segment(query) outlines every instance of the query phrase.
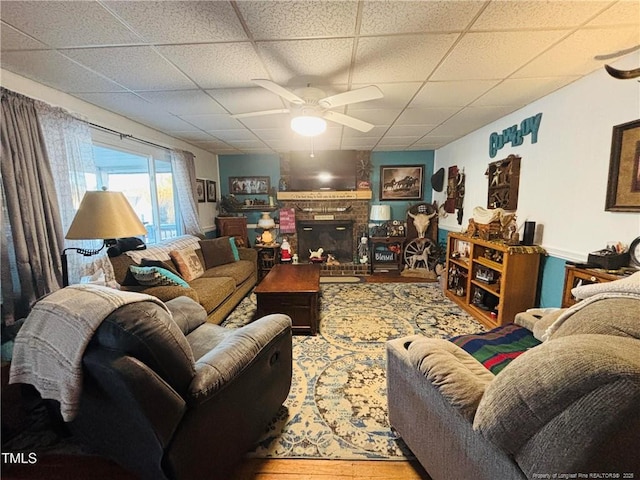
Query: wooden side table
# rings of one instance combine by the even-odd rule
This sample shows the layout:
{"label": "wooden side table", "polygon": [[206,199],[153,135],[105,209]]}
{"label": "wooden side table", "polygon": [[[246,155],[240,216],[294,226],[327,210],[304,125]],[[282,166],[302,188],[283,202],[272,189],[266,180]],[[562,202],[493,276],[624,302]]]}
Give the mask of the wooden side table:
{"label": "wooden side table", "polygon": [[608,282],[624,278],[624,276],[610,273],[605,270],[592,268],[579,268],[573,265],[566,265],[565,270],[565,279],[562,300],[562,308],[567,308],[578,302],[571,293],[572,289],[578,286],[591,284]]}
{"label": "wooden side table", "polygon": [[257,244],[253,247],[257,250],[258,274],[258,281],[261,281],[271,270],[275,265],[280,263],[280,244],[265,245],[261,244]]}
{"label": "wooden side table", "polygon": [[[385,237],[371,237],[370,239],[371,243],[370,258],[372,273],[377,271],[402,270],[402,253],[403,247],[406,237],[392,236]],[[399,247],[399,252],[394,252],[388,248],[395,245]],[[385,246],[384,251],[376,248],[380,246]]]}

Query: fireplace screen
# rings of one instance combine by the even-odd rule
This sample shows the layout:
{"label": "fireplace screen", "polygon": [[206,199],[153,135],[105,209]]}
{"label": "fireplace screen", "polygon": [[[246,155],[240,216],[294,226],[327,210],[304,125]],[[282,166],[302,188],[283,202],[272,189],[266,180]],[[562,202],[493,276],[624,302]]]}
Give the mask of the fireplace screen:
{"label": "fireplace screen", "polygon": [[353,221],[349,220],[344,220],[340,221],[297,221],[298,253],[301,262],[305,262],[309,259],[310,251],[316,251],[321,247],[323,250],[323,257],[331,254],[339,261],[343,263],[353,261]]}

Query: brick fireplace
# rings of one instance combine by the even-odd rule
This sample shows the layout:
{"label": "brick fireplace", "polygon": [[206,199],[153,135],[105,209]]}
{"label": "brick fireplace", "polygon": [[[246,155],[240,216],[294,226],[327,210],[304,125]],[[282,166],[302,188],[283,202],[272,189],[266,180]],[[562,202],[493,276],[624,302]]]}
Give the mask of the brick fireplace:
{"label": "brick fireplace", "polygon": [[[326,250],[330,247],[338,250],[340,254],[338,258],[340,265],[322,265],[322,275],[367,275],[369,271],[369,265],[355,264],[353,260],[362,234],[368,231],[370,190],[357,192],[278,192],[278,199],[282,208],[291,208],[295,210],[297,234],[282,234],[288,238],[294,253],[298,253],[301,264],[308,261],[308,249],[317,249],[321,244],[311,246],[306,239],[300,246],[300,228],[316,227],[315,234],[310,234],[320,239],[320,232],[325,232],[324,239],[331,237],[329,230],[343,227],[350,228],[351,242],[343,242],[344,238],[336,238],[327,241],[328,246],[322,247]],[[349,252],[344,250],[345,244],[349,244]],[[338,239],[340,245],[335,244]],[[305,248],[303,252],[299,247]]]}

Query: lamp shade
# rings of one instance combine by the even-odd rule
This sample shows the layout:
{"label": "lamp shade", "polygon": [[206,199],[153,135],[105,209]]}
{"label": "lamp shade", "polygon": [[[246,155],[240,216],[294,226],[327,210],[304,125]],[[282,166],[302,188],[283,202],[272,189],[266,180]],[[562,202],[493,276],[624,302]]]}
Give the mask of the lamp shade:
{"label": "lamp shade", "polygon": [[276,225],[274,219],[270,217],[268,212],[262,212],[262,215],[257,224],[259,228],[266,230],[274,229]]}
{"label": "lamp shade", "polygon": [[391,213],[389,205],[372,205],[370,215],[370,220],[375,221],[387,221],[391,219]]}
{"label": "lamp shade", "polygon": [[322,118],[317,116],[302,115],[291,118],[291,127],[293,131],[301,135],[310,137],[320,135],[325,131],[327,126],[326,121]]}
{"label": "lamp shade", "polygon": [[84,196],[66,235],[65,238],[70,240],[111,239],[142,235],[146,235],[147,231],[122,192],[102,191],[87,191]]}

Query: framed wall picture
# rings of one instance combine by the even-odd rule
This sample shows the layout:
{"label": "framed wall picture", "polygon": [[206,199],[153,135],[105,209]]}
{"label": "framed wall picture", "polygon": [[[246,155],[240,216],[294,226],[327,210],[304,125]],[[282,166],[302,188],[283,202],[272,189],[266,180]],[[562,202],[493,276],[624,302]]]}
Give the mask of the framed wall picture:
{"label": "framed wall picture", "polygon": [[216,202],[217,195],[216,182],[210,180],[206,180],[206,198],[207,202]]}
{"label": "framed wall picture", "polygon": [[611,152],[605,210],[609,211],[630,212],[640,212],[640,119],[613,127]]}
{"label": "framed wall picture", "polygon": [[198,202],[201,203],[205,202],[205,180],[203,179],[196,179],[196,197]]}
{"label": "framed wall picture", "polygon": [[268,194],[270,189],[270,177],[266,176],[259,176],[255,177],[251,176],[238,176],[234,177],[229,177],[229,192],[233,194],[240,195]]}
{"label": "framed wall picture", "polygon": [[380,166],[380,200],[423,200],[424,165],[405,165],[401,166]]}

